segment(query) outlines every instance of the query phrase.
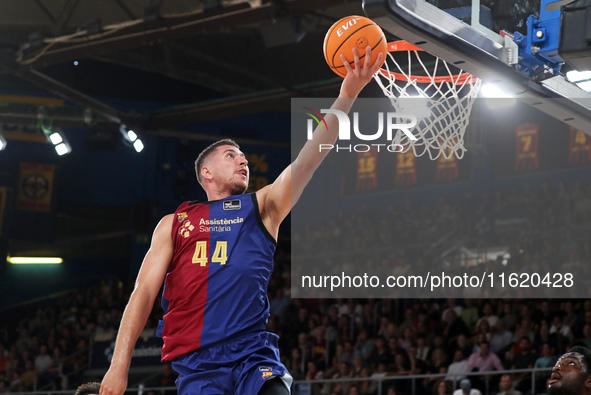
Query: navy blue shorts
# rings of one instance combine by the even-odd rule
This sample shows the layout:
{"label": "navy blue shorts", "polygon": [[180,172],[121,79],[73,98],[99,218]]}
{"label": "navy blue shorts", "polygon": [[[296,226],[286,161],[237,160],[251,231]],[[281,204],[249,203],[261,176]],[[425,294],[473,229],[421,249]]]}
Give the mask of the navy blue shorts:
{"label": "navy blue shorts", "polygon": [[277,344],[278,336],[267,332],[261,332],[247,335],[223,344],[202,348],[178,357],[172,361],[172,366],[179,374],[176,383],[179,395],[192,394],[215,395],[256,395],[267,380],[277,377],[281,378],[286,386],[291,391],[293,379],[285,367],[280,361],[279,352]]}

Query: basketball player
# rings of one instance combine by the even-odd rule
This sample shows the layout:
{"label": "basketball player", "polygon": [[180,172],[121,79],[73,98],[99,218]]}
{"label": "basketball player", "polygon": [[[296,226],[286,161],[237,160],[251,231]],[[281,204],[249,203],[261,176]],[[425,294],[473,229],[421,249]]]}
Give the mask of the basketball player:
{"label": "basketball player", "polygon": [[[273,257],[280,224],[287,215],[327,153],[319,150],[319,144],[334,144],[338,134],[338,121],[334,115],[326,115],[327,130],[316,130],[312,139],[305,144],[295,161],[282,172],[275,182],[252,194],[245,195],[249,179],[247,161],[237,145],[229,139],[216,142],[202,152],[196,161],[197,179],[207,193],[208,203],[185,202],[172,214],[165,216],[155,229],[151,245],[138,275],[135,288],[123,315],[110,367],[102,382],[100,395],[122,395],[126,389],[128,371],[135,343],[147,320],[158,292],[164,279],[163,305],[165,313],[159,329],[164,341],[162,359],[168,361],[180,375],[176,382],[179,394],[249,394],[278,395],[289,394],[293,379],[279,360],[276,335],[264,331],[269,312],[267,289],[273,266]],[[338,97],[331,108],[348,112],[354,100],[381,65],[382,53],[372,66],[367,62],[360,68],[359,52],[354,49],[354,69],[343,59],[347,72]],[[368,46],[364,59],[371,59],[371,50]]]}
{"label": "basketball player", "polygon": [[79,387],[78,387],[74,395],[95,395],[99,394],[99,392],[101,384],[97,382],[91,382],[80,385]]}
{"label": "basketball player", "polygon": [[584,395],[591,394],[591,351],[584,347],[576,346],[560,357],[553,368],[548,384],[547,391],[549,395]]}

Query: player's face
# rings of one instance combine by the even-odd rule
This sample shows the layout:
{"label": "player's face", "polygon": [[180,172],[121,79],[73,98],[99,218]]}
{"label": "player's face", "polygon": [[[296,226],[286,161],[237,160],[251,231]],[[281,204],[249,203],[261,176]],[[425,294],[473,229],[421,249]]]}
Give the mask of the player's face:
{"label": "player's face", "polygon": [[216,148],[216,152],[213,158],[213,162],[212,171],[219,187],[223,189],[228,189],[229,195],[234,195],[244,193],[247,189],[249,181],[249,173],[248,162],[242,152],[236,147],[229,145],[224,145]]}
{"label": "player's face", "polygon": [[578,353],[566,353],[556,363],[552,370],[552,373],[548,382],[548,395],[578,395],[584,393],[586,382],[589,381],[588,376],[587,368],[583,360],[583,356]]}

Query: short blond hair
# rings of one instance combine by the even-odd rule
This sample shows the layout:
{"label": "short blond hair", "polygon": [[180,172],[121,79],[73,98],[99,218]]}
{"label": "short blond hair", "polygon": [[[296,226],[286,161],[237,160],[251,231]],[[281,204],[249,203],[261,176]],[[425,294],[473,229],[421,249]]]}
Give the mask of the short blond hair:
{"label": "short blond hair", "polygon": [[226,145],[230,145],[240,149],[240,147],[234,140],[230,139],[223,139],[215,142],[210,145],[206,148],[200,153],[195,161],[195,166],[196,176],[199,184],[203,186],[202,182],[200,169],[201,169],[203,163],[208,156],[212,153],[220,146]]}

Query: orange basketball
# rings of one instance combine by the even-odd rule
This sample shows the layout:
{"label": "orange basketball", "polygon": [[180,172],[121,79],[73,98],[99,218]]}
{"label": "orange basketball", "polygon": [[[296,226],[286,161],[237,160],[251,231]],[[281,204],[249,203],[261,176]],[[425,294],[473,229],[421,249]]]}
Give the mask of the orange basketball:
{"label": "orange basketball", "polygon": [[340,53],[344,55],[354,69],[354,59],[352,49],[357,46],[359,52],[360,66],[363,66],[365,59],[365,51],[367,46],[372,47],[371,64],[376,60],[379,53],[383,52],[382,65],[385,60],[387,53],[387,44],[386,39],[382,30],[378,25],[368,18],[360,16],[348,16],[338,21],[331,26],[325,37],[323,48],[325,59],[331,69],[337,74],[342,77],[346,77],[347,71],[340,57]]}

